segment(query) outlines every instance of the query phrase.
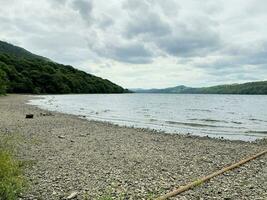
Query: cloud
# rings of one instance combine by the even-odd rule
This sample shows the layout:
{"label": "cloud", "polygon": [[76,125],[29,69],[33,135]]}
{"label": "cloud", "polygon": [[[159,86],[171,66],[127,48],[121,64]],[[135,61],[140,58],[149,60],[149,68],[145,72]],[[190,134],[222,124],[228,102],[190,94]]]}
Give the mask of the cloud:
{"label": "cloud", "polygon": [[150,13],[145,15],[144,19],[140,20],[139,16],[133,16],[131,20],[127,25],[125,35],[126,37],[131,38],[139,36],[149,36],[147,37],[154,36],[163,36],[170,33],[172,31],[171,30],[170,26],[161,19],[157,14],[153,13]]}
{"label": "cloud", "polygon": [[91,49],[99,55],[103,57],[121,62],[133,64],[144,64],[151,63],[153,58],[153,53],[142,44],[138,42],[133,42],[121,43],[117,44],[112,42],[106,43],[101,45],[101,44],[96,45],[94,42],[92,43],[89,42],[88,44],[90,48]]}
{"label": "cloud", "polygon": [[113,24],[114,26],[114,21],[111,16],[105,15],[106,14],[102,15],[100,19],[98,19],[98,23],[97,25],[99,28],[104,30],[112,26]]}
{"label": "cloud", "polygon": [[51,4],[55,6],[55,5],[59,6],[57,5],[65,5],[68,0],[54,0],[50,2],[52,3]]}
{"label": "cloud", "polygon": [[108,2],[104,0],[24,0],[18,1],[12,0],[6,1],[0,0],[0,39],[19,45],[33,52],[50,58],[58,62],[72,65],[88,72],[93,72],[97,75],[111,80],[126,87],[157,87],[172,86],[178,84],[183,84],[191,86],[201,86],[228,82],[240,82],[267,79],[267,29],[265,25],[267,17],[266,9],[267,3],[263,0],[249,0],[245,1],[239,0],[226,1],[220,0],[208,0],[204,1],[184,0],[179,1],[173,0],[162,1],[154,0],[112,0]]}
{"label": "cloud", "polygon": [[93,5],[92,0],[73,0],[72,5],[73,9],[78,11],[84,21],[86,21],[89,25],[92,19],[92,15]]}
{"label": "cloud", "polygon": [[[246,66],[259,66],[266,65],[267,63],[267,39],[266,41],[262,41],[262,43],[260,44],[252,44],[244,47],[236,46],[227,47],[227,48],[220,50],[222,51],[217,52],[218,55],[217,55],[216,59],[211,60],[207,59],[205,62],[201,62],[195,66],[197,66],[205,68],[214,69],[216,70],[220,68],[226,69],[229,68],[234,68],[232,69],[240,68]],[[239,72],[241,71],[236,71]]]}
{"label": "cloud", "polygon": [[113,54],[112,52],[113,58],[114,58],[120,61],[137,64],[143,63],[141,64],[147,63],[151,63],[152,61],[152,56],[153,54],[142,45],[140,44],[131,44],[123,46],[118,46],[113,48]]}
{"label": "cloud", "polygon": [[[141,41],[145,43],[147,41],[151,43],[162,51],[172,56],[182,57],[185,56],[203,56],[219,48],[221,42],[219,33],[213,30],[216,24],[206,16],[188,18],[187,21],[182,20],[182,16],[178,14],[183,10],[178,8],[178,6],[173,6],[174,2],[172,4],[156,3],[152,0],[148,1],[139,1],[127,0],[123,7],[128,11],[130,18],[125,30],[125,37],[131,38],[141,38]],[[172,5],[178,19],[173,19],[173,16],[170,17],[165,15],[162,11],[170,8],[170,5]],[[139,17],[142,16],[142,19]]]}
{"label": "cloud", "polygon": [[181,57],[185,57],[204,56],[220,48],[220,40],[219,36],[212,32],[208,30],[203,30],[199,29],[193,30],[188,30],[186,26],[182,26],[179,29],[170,35],[166,36],[167,37],[160,38],[155,41],[158,46],[169,54],[175,56]]}

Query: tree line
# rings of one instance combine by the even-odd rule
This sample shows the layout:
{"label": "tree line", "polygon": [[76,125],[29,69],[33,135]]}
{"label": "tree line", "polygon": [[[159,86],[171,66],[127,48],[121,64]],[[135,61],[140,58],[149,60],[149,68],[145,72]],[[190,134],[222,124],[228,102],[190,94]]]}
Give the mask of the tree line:
{"label": "tree line", "polygon": [[128,91],[106,79],[100,78],[76,69],[71,66],[59,64],[46,59],[40,58],[42,57],[18,56],[13,54],[3,53],[0,52],[0,93],[23,93],[46,94],[56,94],[79,93],[122,93]]}

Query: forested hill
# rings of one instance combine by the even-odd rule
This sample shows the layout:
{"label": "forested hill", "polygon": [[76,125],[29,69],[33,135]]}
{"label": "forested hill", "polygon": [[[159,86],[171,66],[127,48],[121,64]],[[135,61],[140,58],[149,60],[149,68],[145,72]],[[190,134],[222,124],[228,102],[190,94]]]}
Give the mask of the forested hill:
{"label": "forested hill", "polygon": [[50,60],[46,58],[41,56],[36,55],[20,47],[15,46],[6,42],[0,41],[0,54],[6,54],[17,57],[18,58],[28,58],[35,59],[40,58],[38,59]]}
{"label": "forested hill", "polygon": [[266,95],[267,93],[267,81],[261,81],[257,82],[250,82],[241,84],[237,84],[221,85],[209,87],[195,88],[183,86],[172,87],[163,89],[137,90],[135,90],[135,92],[144,93],[164,93],[185,94],[253,94]]}
{"label": "forested hill", "polygon": [[0,93],[24,93],[47,94],[56,94],[79,93],[123,93],[128,91],[108,80],[100,78],[76,69],[71,66],[64,65],[53,62],[46,58],[33,54],[22,48],[14,46],[5,42],[0,41]]}

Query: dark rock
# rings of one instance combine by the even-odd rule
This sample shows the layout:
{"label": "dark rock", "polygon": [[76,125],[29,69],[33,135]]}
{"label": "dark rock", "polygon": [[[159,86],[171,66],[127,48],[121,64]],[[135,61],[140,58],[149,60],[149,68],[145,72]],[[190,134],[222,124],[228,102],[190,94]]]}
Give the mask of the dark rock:
{"label": "dark rock", "polygon": [[26,117],[24,118],[29,119],[31,119],[35,116],[32,114],[26,114]]}

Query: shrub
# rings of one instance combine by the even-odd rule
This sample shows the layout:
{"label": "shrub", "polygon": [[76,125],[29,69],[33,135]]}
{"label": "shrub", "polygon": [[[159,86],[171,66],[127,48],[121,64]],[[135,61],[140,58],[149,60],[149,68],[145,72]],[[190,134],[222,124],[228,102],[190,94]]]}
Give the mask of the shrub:
{"label": "shrub", "polygon": [[25,185],[25,181],[22,175],[22,167],[21,162],[15,159],[13,155],[12,154],[12,150],[7,147],[9,146],[2,142],[4,141],[0,141],[0,200],[15,200],[17,199],[19,194],[22,192]]}

